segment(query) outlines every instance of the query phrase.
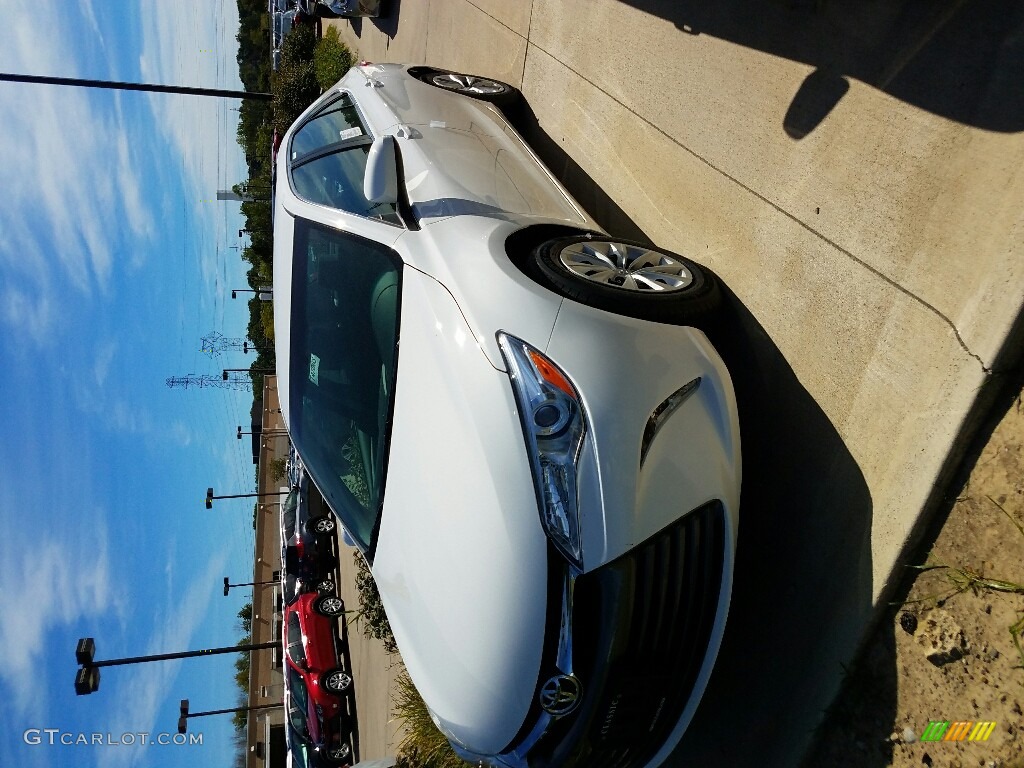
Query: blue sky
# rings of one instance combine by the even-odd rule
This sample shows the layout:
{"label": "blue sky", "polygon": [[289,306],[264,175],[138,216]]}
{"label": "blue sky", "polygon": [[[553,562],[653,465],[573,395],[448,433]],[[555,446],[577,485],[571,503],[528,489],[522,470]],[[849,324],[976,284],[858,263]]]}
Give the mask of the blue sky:
{"label": "blue sky", "polygon": [[[108,669],[96,694],[77,698],[73,690],[75,641],[83,635],[96,638],[98,659],[229,645],[238,639],[234,615],[250,593],[240,588],[224,599],[221,580],[251,581],[253,537],[250,500],[222,501],[206,512],[202,499],[209,484],[220,493],[250,492],[255,481],[247,442],[234,439],[235,426],[248,424],[248,393],[167,388],[165,378],[249,364],[239,352],[213,360],[199,352],[202,335],[245,336],[246,302],[230,300],[230,289],[246,287],[237,231],[242,225],[236,203],[217,203],[216,192],[245,178],[244,159],[235,139],[238,101],[0,83],[0,189],[0,354],[3,360],[0,507],[0,646],[8,650],[0,669],[0,766],[136,766],[229,765],[233,754],[228,717],[191,721],[190,730],[204,732],[203,747],[50,746],[24,744],[25,729],[58,728],[69,733],[175,732],[179,698],[190,698],[194,711],[232,706],[236,699],[231,656]],[[35,0],[6,4],[0,29],[0,71],[238,89],[235,3],[203,0]]]}

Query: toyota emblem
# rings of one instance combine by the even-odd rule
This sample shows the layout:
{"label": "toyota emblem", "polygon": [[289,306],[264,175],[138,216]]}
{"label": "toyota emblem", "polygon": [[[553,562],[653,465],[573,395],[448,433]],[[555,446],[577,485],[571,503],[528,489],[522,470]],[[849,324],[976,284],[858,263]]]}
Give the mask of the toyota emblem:
{"label": "toyota emblem", "polygon": [[543,710],[554,716],[563,716],[575,710],[581,701],[582,688],[578,679],[572,675],[559,675],[549,678],[541,688],[539,695],[539,703]]}

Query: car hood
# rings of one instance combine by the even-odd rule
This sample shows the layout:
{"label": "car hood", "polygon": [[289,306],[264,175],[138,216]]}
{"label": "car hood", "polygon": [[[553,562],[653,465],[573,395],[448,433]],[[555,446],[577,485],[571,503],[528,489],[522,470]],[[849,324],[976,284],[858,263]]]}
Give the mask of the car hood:
{"label": "car hood", "polygon": [[400,351],[387,479],[372,571],[408,673],[444,734],[476,752],[497,753],[513,739],[528,711],[537,682],[545,622],[547,583],[547,539],[541,527],[523,438],[508,377],[490,365],[448,291],[434,279],[407,266],[403,277]]}

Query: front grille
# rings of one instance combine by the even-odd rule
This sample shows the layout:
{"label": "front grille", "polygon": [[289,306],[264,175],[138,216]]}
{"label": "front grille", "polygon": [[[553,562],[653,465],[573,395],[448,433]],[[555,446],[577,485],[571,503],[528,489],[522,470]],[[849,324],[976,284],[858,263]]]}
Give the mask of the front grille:
{"label": "front grille", "polygon": [[[714,623],[720,594],[725,540],[722,505],[715,503],[699,509],[608,567],[626,570],[632,582],[628,640],[609,665],[610,670],[590,736],[596,752],[587,764],[596,768],[621,768],[645,763],[658,750],[686,706],[705,657]],[[586,642],[586,630],[574,621],[574,636],[579,646]],[[601,590],[600,578],[592,585],[584,576],[576,590]]]}
{"label": "front grille", "polygon": [[726,542],[724,508],[716,500],[694,511],[618,559],[576,579],[572,618],[573,672],[582,681],[584,702],[575,713],[553,722],[529,754],[529,766],[585,765],[589,768],[629,768],[646,764],[665,741],[689,700],[707,652],[719,601]]}

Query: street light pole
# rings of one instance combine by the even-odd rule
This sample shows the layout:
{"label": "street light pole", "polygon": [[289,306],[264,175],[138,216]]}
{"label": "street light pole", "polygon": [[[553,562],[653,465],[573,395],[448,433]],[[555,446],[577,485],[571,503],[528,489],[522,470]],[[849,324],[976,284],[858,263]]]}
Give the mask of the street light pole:
{"label": "street light pole", "polygon": [[229,582],[229,577],[224,577],[223,593],[226,598],[228,596],[230,588],[245,586],[268,585],[277,585],[280,583],[279,572],[274,572],[276,577],[271,580],[265,581],[258,581],[233,584]]}
{"label": "street light pole", "polygon": [[272,375],[276,373],[276,369],[268,368],[227,368],[222,370],[222,380],[227,382],[229,372],[238,372],[264,374],[270,374]]}
{"label": "street light pole", "polygon": [[262,493],[234,494],[228,495],[214,495],[214,489],[211,487],[207,489],[206,500],[206,509],[211,509],[213,500],[220,499],[264,497],[286,495],[290,490]]}
{"label": "street light pole", "polygon": [[261,301],[271,301],[273,297],[272,294],[272,287],[268,286],[261,286],[258,290],[246,289],[233,289],[231,295],[232,299],[236,299],[239,292],[250,292],[258,295]]}
{"label": "street light pole", "polygon": [[236,437],[241,441],[242,435],[257,435],[270,437],[287,436],[287,430],[282,429],[268,430],[263,430],[248,432],[243,431],[241,425],[237,426],[237,430]]}
{"label": "street light pole", "polygon": [[268,648],[281,648],[281,641],[274,641],[198,650],[131,657],[99,661],[94,661],[95,643],[94,638],[80,638],[76,648],[76,660],[80,667],[76,672],[75,689],[77,695],[85,695],[93,693],[98,689],[100,679],[99,668],[104,667],[178,659],[250,651]]}
{"label": "street light pole", "polygon": [[189,713],[189,699],[184,699],[180,701],[180,716],[178,722],[178,734],[184,734],[187,729],[187,719],[197,717],[241,712],[245,712],[283,707],[283,702],[274,703],[252,706],[247,706],[207,711],[201,712]]}

